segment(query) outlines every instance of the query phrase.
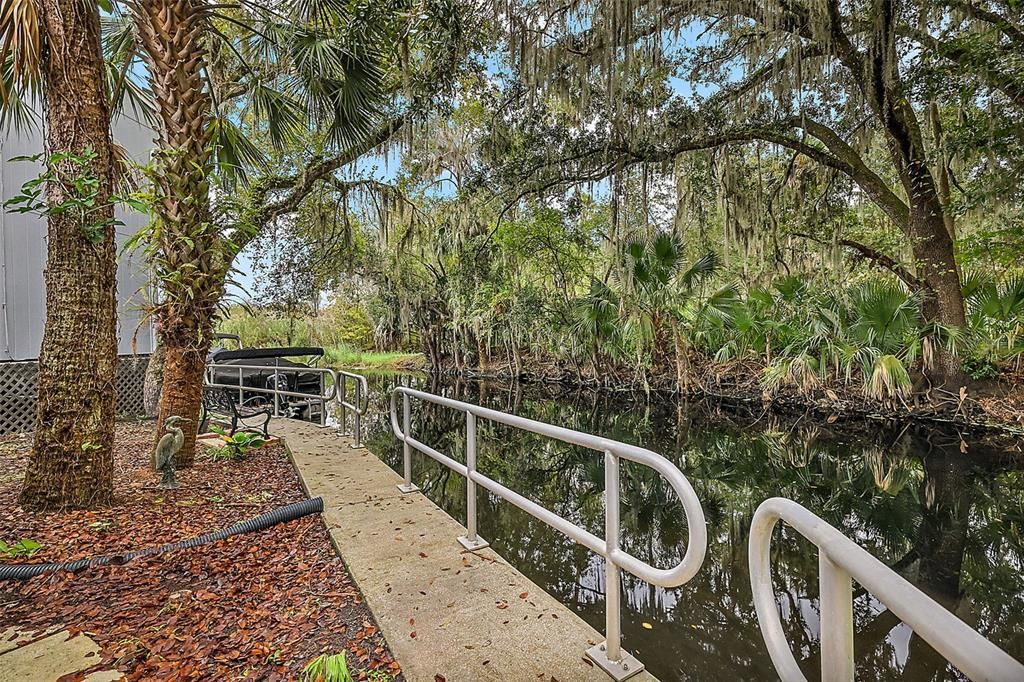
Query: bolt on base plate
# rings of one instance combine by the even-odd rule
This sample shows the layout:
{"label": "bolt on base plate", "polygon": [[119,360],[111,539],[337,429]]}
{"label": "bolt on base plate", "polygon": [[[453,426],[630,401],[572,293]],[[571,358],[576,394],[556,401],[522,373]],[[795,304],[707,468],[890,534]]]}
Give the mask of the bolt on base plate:
{"label": "bolt on base plate", "polygon": [[400,491],[404,493],[409,493],[414,492],[420,490],[420,488],[414,484],[406,484],[404,483],[397,486]]}
{"label": "bolt on base plate", "polygon": [[473,542],[466,536],[458,536],[458,542],[466,549],[472,551],[482,549],[488,547],[490,543],[478,536]]}
{"label": "bolt on base plate", "polygon": [[642,672],[646,667],[626,651],[621,651],[621,659],[617,661],[610,661],[606,654],[606,646],[603,642],[592,647],[586,651],[586,656],[617,682],[622,682]]}

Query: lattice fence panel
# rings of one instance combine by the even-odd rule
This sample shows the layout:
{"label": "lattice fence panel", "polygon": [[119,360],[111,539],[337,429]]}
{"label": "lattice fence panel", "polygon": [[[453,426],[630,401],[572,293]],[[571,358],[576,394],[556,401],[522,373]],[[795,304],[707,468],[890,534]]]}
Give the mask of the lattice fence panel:
{"label": "lattice fence panel", "polygon": [[127,356],[121,358],[118,366],[117,387],[117,412],[120,417],[130,417],[141,416],[145,414],[143,397],[144,393],[143,389],[146,370],[148,363],[148,356]]}
{"label": "lattice fence panel", "polygon": [[[34,429],[38,371],[36,362],[0,362],[0,433],[27,432]],[[143,401],[143,386],[148,356],[125,357],[119,359],[117,379],[117,414],[121,417],[139,416],[144,414]]]}
{"label": "lattice fence panel", "polygon": [[0,364],[0,433],[21,432],[30,431],[34,428],[37,384],[37,362],[6,362]]}

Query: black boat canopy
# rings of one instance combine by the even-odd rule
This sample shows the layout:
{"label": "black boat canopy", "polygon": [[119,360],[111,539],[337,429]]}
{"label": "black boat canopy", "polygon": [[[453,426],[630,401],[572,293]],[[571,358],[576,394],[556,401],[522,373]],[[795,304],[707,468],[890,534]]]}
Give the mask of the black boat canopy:
{"label": "black boat canopy", "polygon": [[324,356],[324,349],[317,347],[279,347],[277,348],[253,348],[238,350],[221,350],[212,354],[212,360],[217,363],[230,360],[241,360],[306,356]]}

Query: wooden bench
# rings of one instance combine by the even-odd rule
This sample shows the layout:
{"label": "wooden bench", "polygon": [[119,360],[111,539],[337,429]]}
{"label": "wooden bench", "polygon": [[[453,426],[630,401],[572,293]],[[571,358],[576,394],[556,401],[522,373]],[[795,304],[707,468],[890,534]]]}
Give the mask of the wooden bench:
{"label": "wooden bench", "polygon": [[[199,433],[204,433],[209,423],[214,423],[229,429],[229,436],[239,431],[257,432],[269,438],[268,425],[272,415],[272,409],[268,406],[248,406],[236,403],[237,389],[210,387],[204,387],[201,409]],[[258,400],[261,398],[252,398],[249,400]]]}

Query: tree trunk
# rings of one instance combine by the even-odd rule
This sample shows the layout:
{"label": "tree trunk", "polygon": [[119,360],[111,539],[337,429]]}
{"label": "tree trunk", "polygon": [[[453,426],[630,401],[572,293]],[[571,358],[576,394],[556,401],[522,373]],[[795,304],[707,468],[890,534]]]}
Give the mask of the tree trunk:
{"label": "tree trunk", "polygon": [[677,321],[673,318],[672,327],[677,390],[684,395],[689,393],[690,385],[690,366],[687,346],[680,332]]}
{"label": "tree trunk", "polygon": [[[113,454],[117,344],[116,307],[116,253],[113,227],[104,227],[99,241],[90,240],[82,221],[68,212],[47,220],[46,319],[39,361],[38,400],[33,449],[19,502],[34,511],[107,506],[113,499]],[[86,220],[93,224],[114,217],[109,200],[112,187],[112,155],[97,6],[77,0],[42,0],[42,15],[48,43],[44,69],[46,100],[46,156],[64,151],[78,155],[89,148],[96,154],[88,172],[67,162],[59,165],[59,171],[70,176],[91,172],[98,180],[97,209]],[[47,188],[47,204],[62,202],[65,188],[53,182]]]}
{"label": "tree trunk", "polygon": [[160,342],[150,356],[145,375],[143,393],[144,411],[147,417],[157,417],[159,412],[161,391],[162,393],[165,353],[165,346]]}
{"label": "tree trunk", "polygon": [[[904,230],[911,243],[918,275],[926,283],[928,289],[923,311],[926,320],[962,329],[966,326],[965,308],[955,256],[954,245],[946,219],[947,211],[933,175],[927,163],[928,156],[918,118],[899,76],[899,53],[896,47],[896,4],[891,0],[875,0],[873,11],[875,17],[865,74],[868,82],[865,93],[875,114],[886,130],[889,155],[897,171],[909,205],[909,223]],[[966,382],[958,356],[939,348],[930,374],[931,382],[955,390]]]}
{"label": "tree trunk", "polygon": [[[185,440],[175,459],[176,467],[190,467],[194,462],[196,440],[198,425],[207,350],[168,345],[165,351],[163,388],[161,394],[158,424],[162,425],[169,416],[175,415],[189,420],[180,425],[185,435]],[[156,441],[163,435],[162,430],[158,429],[156,435]]]}
{"label": "tree trunk", "polygon": [[477,353],[477,366],[480,372],[485,373],[489,371],[490,367],[490,362],[486,343],[482,335],[476,335]]}
{"label": "tree trunk", "polygon": [[223,292],[230,252],[211,216],[209,179],[211,172],[209,118],[213,103],[205,85],[205,39],[209,26],[209,6],[198,0],[140,0],[129,4],[138,37],[143,48],[159,121],[158,152],[154,154],[160,257],[153,262],[163,298],[156,308],[161,342],[166,348],[161,404],[154,442],[162,435],[164,418],[172,414],[191,420],[182,426],[187,438],[176,459],[179,466],[190,466],[194,457],[195,436],[202,392],[204,361],[211,343],[218,302]]}
{"label": "tree trunk", "polygon": [[[938,322],[946,327],[964,329],[966,325],[966,315],[959,271],[954,255],[954,246],[948,232],[938,199],[935,195],[933,200],[922,206],[912,204],[910,234],[918,276],[928,287],[922,309],[925,320]],[[954,391],[965,384],[966,377],[959,357],[940,346],[936,348],[933,366],[926,369],[933,384]]]}

